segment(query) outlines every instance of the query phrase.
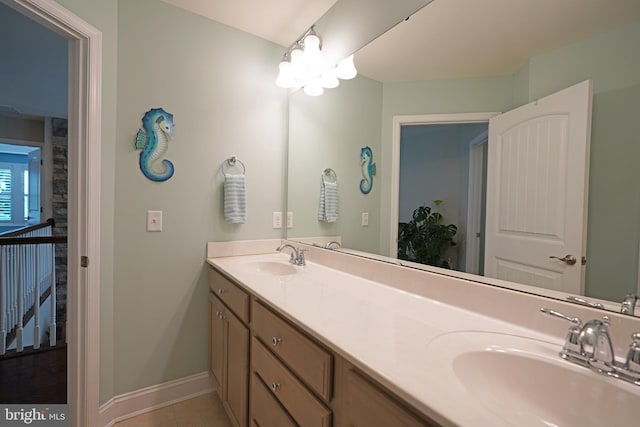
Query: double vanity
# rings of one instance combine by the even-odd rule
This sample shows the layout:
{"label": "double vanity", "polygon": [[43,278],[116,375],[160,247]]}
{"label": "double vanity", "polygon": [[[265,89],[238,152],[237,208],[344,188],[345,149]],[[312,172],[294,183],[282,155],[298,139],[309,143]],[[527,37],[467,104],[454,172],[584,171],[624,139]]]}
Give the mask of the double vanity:
{"label": "double vanity", "polygon": [[[469,281],[300,244],[285,245],[276,251],[282,242],[272,241],[210,243],[208,251],[210,302],[210,368],[219,385],[218,392],[233,424],[239,426],[577,426],[623,425],[637,423],[640,387],[632,375],[640,365],[625,363],[633,332],[640,332],[639,319],[612,313],[602,321],[603,311],[496,287],[480,286]],[[614,344],[610,348],[618,371],[609,372],[596,362],[580,364],[561,358],[570,350],[594,360],[606,356],[605,338]],[[559,321],[557,313],[563,313],[570,322]],[[551,317],[541,312],[541,307],[553,312]],[[615,372],[629,373],[625,381]]]}

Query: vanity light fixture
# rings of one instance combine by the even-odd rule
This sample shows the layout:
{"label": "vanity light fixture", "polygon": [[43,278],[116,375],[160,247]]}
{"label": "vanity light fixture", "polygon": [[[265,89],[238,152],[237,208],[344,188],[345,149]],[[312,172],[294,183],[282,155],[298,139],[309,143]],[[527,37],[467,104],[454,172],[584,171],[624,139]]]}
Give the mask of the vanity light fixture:
{"label": "vanity light fixture", "polygon": [[334,88],[339,85],[339,79],[353,79],[357,74],[352,55],[342,60],[335,66],[327,66],[321,51],[322,47],[321,39],[316,33],[313,25],[303,36],[287,49],[279,65],[279,72],[276,82],[277,86],[284,88],[302,87],[306,94],[312,96],[321,96],[325,89]]}

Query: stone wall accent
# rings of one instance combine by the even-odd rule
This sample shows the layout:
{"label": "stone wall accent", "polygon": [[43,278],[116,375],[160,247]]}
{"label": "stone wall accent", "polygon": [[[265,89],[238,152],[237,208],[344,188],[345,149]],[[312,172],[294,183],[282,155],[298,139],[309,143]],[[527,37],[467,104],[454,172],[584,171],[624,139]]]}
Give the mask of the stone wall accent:
{"label": "stone wall accent", "polygon": [[[55,226],[52,231],[53,235],[67,235],[67,204],[68,200],[67,196],[68,168],[68,139],[66,129],[66,120],[62,119],[54,119],[53,134],[51,139],[52,143],[53,162],[52,175],[52,209]],[[58,326],[62,328],[65,317],[67,298],[67,245],[60,244],[56,246],[56,278],[57,318]]]}

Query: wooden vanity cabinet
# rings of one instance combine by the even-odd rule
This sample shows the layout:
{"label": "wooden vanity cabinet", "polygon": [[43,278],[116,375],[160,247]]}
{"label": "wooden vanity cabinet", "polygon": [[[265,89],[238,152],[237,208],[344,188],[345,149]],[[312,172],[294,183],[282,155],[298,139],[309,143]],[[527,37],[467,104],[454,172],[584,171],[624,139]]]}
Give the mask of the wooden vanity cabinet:
{"label": "wooden vanity cabinet", "polygon": [[218,393],[234,427],[368,427],[372,426],[435,427],[439,425],[412,408],[349,362],[330,350],[290,321],[215,270],[210,268],[209,284],[210,288],[210,368],[219,385]]}
{"label": "wooden vanity cabinet", "polygon": [[[225,294],[225,292],[209,293],[210,343],[210,369],[218,383],[218,393],[232,424],[236,427],[246,427],[248,423],[249,358],[249,328],[219,296]],[[227,294],[233,296],[232,301],[238,301],[243,291],[238,287],[216,272],[212,270],[214,274],[210,274],[210,288],[218,290],[222,284]],[[247,304],[247,311],[243,314],[248,320],[248,296],[245,292]],[[243,306],[236,304],[236,308]]]}

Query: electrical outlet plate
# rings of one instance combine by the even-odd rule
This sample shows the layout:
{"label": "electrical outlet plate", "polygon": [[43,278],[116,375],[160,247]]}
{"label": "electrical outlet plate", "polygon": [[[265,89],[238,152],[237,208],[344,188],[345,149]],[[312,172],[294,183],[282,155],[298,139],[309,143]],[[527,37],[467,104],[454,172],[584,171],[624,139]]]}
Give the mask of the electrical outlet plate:
{"label": "electrical outlet plate", "polygon": [[273,212],[272,221],[272,228],[274,229],[278,229],[282,228],[282,212]]}

